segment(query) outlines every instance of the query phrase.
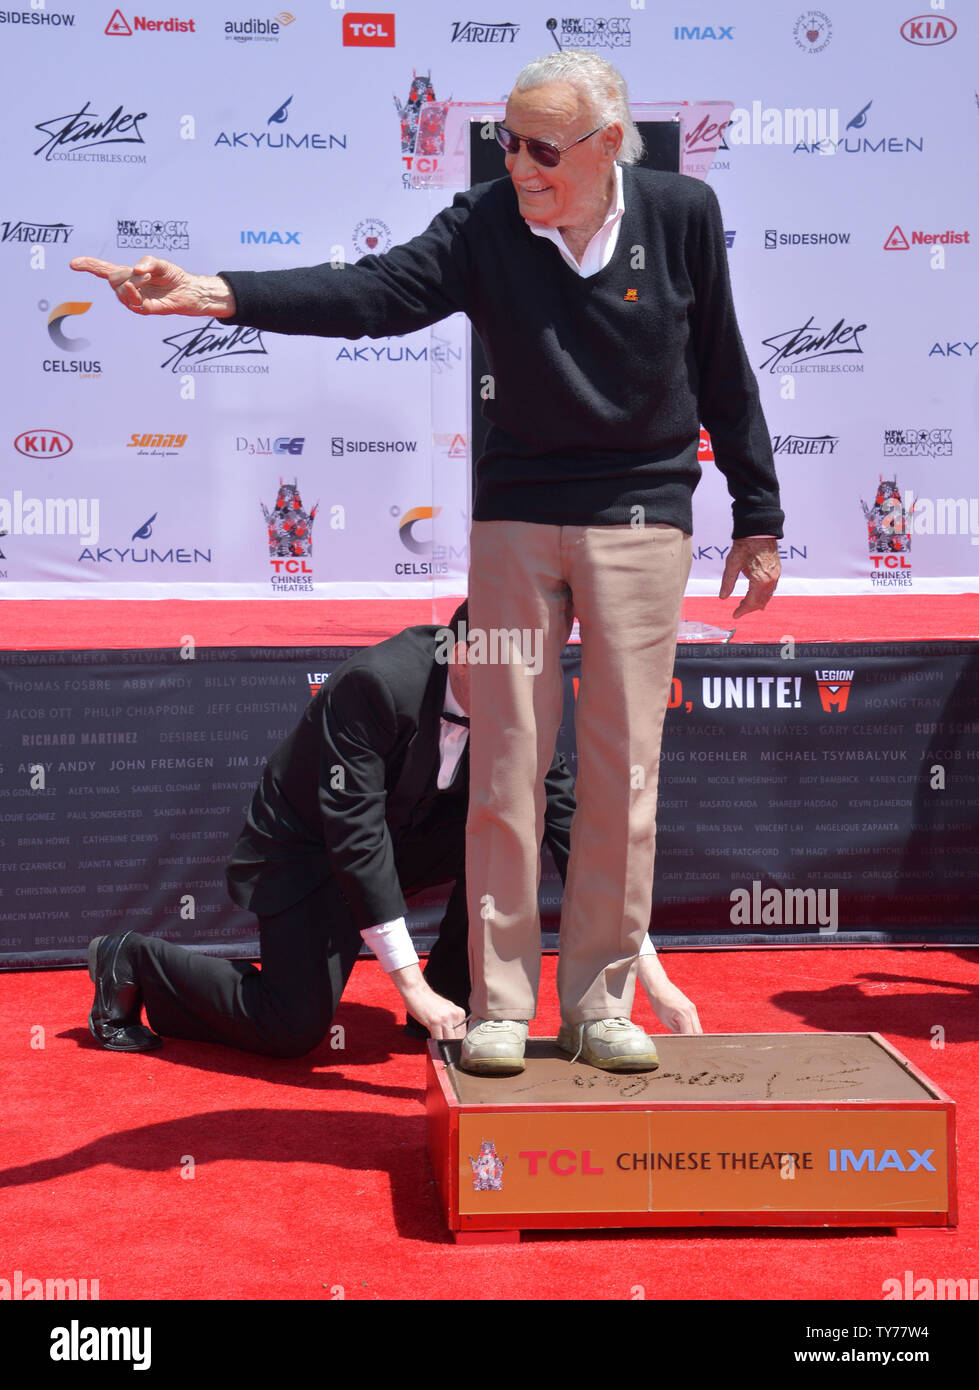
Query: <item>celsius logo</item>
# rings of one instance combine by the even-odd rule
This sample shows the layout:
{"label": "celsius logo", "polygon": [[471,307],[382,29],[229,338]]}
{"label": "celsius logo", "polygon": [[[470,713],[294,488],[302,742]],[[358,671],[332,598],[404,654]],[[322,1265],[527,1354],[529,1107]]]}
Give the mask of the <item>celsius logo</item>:
{"label": "celsius logo", "polygon": [[91,302],[64,302],[51,311],[48,318],[48,332],[51,339],[58,348],[67,353],[78,354],[90,345],[90,340],[83,338],[68,338],[63,331],[62,326],[66,318],[83,315],[91,308]]}
{"label": "celsius logo", "polygon": [[[306,149],[325,150],[336,148],[346,149],[347,136],[332,133],[306,132],[296,135],[288,131],[278,133],[267,129],[261,132],[245,131],[220,132],[215,141],[215,146],[225,146],[229,148],[253,150],[262,148],[280,150]],[[291,94],[266,120],[266,127],[284,126],[291,116],[290,107],[294,99]]]}
{"label": "celsius logo", "polygon": [[120,9],[116,9],[105,27],[105,34],[109,36],[132,36],[134,30],[138,32],[165,32],[172,33],[195,32],[195,19],[183,20],[175,18],[160,19],[149,19],[143,16],[134,17],[132,29]]}
{"label": "celsius logo", "polygon": [[[211,318],[202,327],[179,332],[163,340],[165,344],[174,348],[173,353],[161,364],[161,368],[171,367],[173,373],[192,371],[210,371],[215,358],[225,359],[237,355],[268,355],[259,330],[238,326],[228,329]],[[267,367],[222,368],[223,370],[256,371],[268,371]]]}
{"label": "celsius logo", "polygon": [[136,114],[126,113],[123,106],[119,105],[104,119],[95,112],[90,111],[87,99],[79,111],[55,117],[34,126],[49,138],[33,152],[35,156],[43,154],[46,160],[71,158],[70,154],[61,153],[62,148],[70,146],[73,152],[120,143],[145,144],[139,125],[148,115],[144,110]]}
{"label": "celsius logo", "polygon": [[850,691],[854,675],[854,670],[824,670],[814,672],[823,711],[827,713],[842,713],[846,711]]}
{"label": "celsius logo", "polygon": [[950,41],[957,32],[957,25],[952,18],[931,16],[918,16],[904,22],[900,30],[901,36],[910,43],[922,46],[933,46]]}
{"label": "celsius logo", "polygon": [[48,429],[37,429],[23,432],[14,440],[14,446],[19,453],[28,457],[61,457],[70,452],[73,446],[73,441],[66,433]]}
{"label": "celsius logo", "polygon": [[[428,555],[432,549],[432,540],[421,542],[413,534],[413,527],[420,521],[433,519],[441,513],[441,507],[422,506],[413,508],[403,514],[399,522],[399,534],[402,544],[415,555]],[[394,508],[392,512],[397,515],[398,509]]]}
{"label": "celsius logo", "polygon": [[345,46],[395,47],[395,14],[351,13],[344,15],[342,27],[342,41]]}

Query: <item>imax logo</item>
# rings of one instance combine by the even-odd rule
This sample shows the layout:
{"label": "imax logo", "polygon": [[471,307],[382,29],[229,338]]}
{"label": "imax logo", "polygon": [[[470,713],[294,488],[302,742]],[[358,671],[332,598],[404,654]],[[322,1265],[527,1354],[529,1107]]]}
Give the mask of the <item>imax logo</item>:
{"label": "imax logo", "polygon": [[296,231],[289,231],[241,230],[240,235],[240,243],[247,245],[300,245],[300,233]]}
{"label": "imax logo", "polygon": [[724,27],[674,26],[674,40],[714,40],[733,39],[733,26]]}
{"label": "imax logo", "polygon": [[935,1149],[929,1149],[922,1152],[908,1148],[907,1163],[895,1149],[886,1149],[879,1154],[875,1149],[865,1149],[857,1155],[852,1149],[829,1149],[829,1172],[859,1171],[878,1172],[890,1169],[905,1172],[913,1172],[921,1169],[933,1173],[937,1171],[929,1159]]}

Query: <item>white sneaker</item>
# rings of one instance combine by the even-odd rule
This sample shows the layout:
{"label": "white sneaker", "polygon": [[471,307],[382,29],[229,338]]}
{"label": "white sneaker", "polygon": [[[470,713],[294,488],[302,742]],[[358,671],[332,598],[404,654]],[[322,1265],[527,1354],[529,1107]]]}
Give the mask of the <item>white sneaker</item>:
{"label": "white sneaker", "polygon": [[463,1070],[474,1074],[507,1075],[516,1074],[525,1070],[524,1054],[528,1028],[527,1021],[497,1020],[478,1019],[473,1019],[462,1045],[459,1067]]}

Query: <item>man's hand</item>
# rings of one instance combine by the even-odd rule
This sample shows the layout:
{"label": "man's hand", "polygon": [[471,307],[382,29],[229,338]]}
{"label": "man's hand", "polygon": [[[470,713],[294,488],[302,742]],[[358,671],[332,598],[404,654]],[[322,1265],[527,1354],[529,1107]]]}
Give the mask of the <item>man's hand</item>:
{"label": "man's hand", "polygon": [[138,314],[174,314],[220,318],[230,317],[235,311],[235,299],[230,287],[221,277],[193,275],[174,264],[146,255],[131,267],[88,257],[76,257],[70,263],[72,269],[90,273],[106,280],[124,305]]}
{"label": "man's hand", "polygon": [[777,539],[767,537],[751,537],[734,540],[727,557],[719,592],[720,599],[729,598],[741,573],[745,574],[749,582],[748,591],[733,614],[735,619],[765,607],[775,590],[780,573]]}
{"label": "man's hand", "polygon": [[653,955],[639,957],[639,980],[658,1019],[670,1032],[687,1035],[699,1035],[703,1033],[696,1007],[669,979],[658,957]]}
{"label": "man's hand", "polygon": [[450,1040],[464,1037],[466,1032],[466,1014],[463,1009],[434,992],[426,982],[417,963],[390,972],[390,977],[401,995],[409,1014],[427,1028],[432,1038],[438,1040]]}

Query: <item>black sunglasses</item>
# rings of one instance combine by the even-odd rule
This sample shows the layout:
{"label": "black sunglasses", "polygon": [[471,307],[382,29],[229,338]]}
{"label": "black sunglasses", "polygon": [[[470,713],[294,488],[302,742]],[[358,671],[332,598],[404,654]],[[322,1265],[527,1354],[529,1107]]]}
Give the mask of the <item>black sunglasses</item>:
{"label": "black sunglasses", "polygon": [[558,165],[563,153],[586,140],[604,127],[600,126],[561,149],[549,143],[536,139],[521,136],[501,125],[495,125],[496,139],[506,153],[515,155],[519,152],[521,141],[525,144],[528,154],[533,162],[543,167],[552,168]]}

